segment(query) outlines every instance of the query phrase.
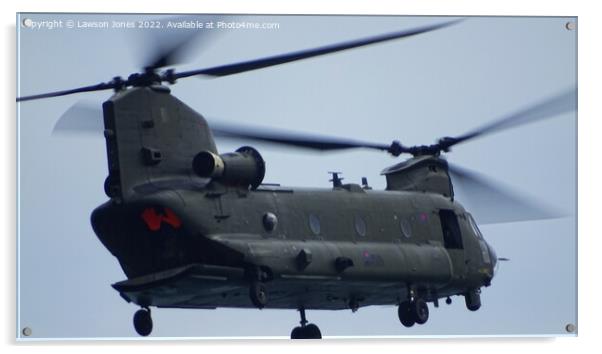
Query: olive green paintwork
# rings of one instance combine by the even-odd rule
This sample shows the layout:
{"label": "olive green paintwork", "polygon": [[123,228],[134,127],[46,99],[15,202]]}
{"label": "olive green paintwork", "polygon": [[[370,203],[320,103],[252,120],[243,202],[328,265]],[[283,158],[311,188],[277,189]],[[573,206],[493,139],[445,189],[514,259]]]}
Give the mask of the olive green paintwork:
{"label": "olive green paintwork", "polygon": [[[474,291],[489,284],[493,276],[495,258],[466,210],[454,199],[445,161],[433,156],[422,156],[386,170],[388,190],[378,191],[356,185],[345,185],[328,189],[291,188],[263,185],[253,191],[245,185],[230,185],[195,176],[190,165],[196,153],[205,150],[217,153],[211,134],[204,119],[161,87],[128,89],[116,94],[104,105],[109,174],[106,189],[111,199],[92,213],[92,225],[100,240],[119,261],[129,279],[113,285],[125,299],[144,306],[189,308],[254,307],[248,295],[249,284],[254,281],[264,281],[270,295],[266,308],[341,309],[372,305],[397,304],[411,296],[433,301],[442,297]],[[160,215],[173,211],[179,223],[162,222],[168,216],[158,216],[160,228],[153,230],[142,215],[150,209]],[[452,230],[456,219],[462,247],[450,246],[443,229]],[[275,216],[275,226],[265,224],[266,215]]]}

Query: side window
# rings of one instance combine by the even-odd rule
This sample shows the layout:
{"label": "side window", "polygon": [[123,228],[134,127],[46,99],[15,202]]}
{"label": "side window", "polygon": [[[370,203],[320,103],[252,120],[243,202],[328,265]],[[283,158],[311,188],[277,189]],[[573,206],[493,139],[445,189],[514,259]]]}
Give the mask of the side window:
{"label": "side window", "polygon": [[404,237],[409,238],[411,238],[412,234],[412,231],[411,226],[407,219],[403,218],[400,221],[400,228],[402,233]]}
{"label": "side window", "polygon": [[321,230],[320,219],[314,214],[310,214],[309,217],[309,225],[310,229],[314,235],[318,236],[320,234]]}
{"label": "side window", "polygon": [[354,219],[354,226],[357,234],[362,237],[365,237],[367,233],[367,228],[365,220],[360,216],[356,215]]}
{"label": "side window", "polygon": [[463,249],[462,237],[457,217],[454,211],[450,210],[442,209],[439,213],[444,241],[444,247],[450,249]]}

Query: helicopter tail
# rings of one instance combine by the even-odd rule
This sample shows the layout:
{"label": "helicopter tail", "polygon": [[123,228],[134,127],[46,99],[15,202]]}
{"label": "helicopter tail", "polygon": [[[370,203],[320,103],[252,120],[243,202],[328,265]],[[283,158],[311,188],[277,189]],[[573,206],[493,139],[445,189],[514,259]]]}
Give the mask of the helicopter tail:
{"label": "helicopter tail", "polygon": [[163,86],[148,86],[119,91],[103,104],[104,123],[109,175],[105,183],[105,192],[112,199],[119,202],[131,199],[134,195],[145,194],[172,188],[176,185],[204,184],[192,171],[191,165],[194,155],[202,150],[217,152],[211,132],[204,118],[192,109],[170,94],[170,90]]}

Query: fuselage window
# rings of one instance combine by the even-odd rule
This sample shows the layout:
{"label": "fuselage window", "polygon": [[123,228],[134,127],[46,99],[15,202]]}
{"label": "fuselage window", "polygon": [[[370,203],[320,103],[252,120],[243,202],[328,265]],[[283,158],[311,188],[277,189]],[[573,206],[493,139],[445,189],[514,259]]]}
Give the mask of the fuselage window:
{"label": "fuselage window", "polygon": [[412,236],[411,230],[411,226],[408,220],[406,219],[401,219],[400,224],[400,228],[402,233],[404,237],[409,238]]}
{"label": "fuselage window", "polygon": [[366,236],[367,232],[367,228],[365,220],[360,216],[355,216],[354,223],[355,229],[358,235],[364,237]]}
{"label": "fuselage window", "polygon": [[263,225],[266,231],[270,232],[274,230],[278,223],[278,219],[277,217],[274,213],[268,212],[264,214],[262,219]]}
{"label": "fuselage window", "polygon": [[321,227],[319,217],[314,214],[310,214],[309,217],[309,226],[311,230],[314,235],[319,235],[321,231]]}
{"label": "fuselage window", "polygon": [[445,248],[452,249],[463,249],[462,237],[457,217],[453,210],[449,210],[441,209],[439,213],[444,241]]}

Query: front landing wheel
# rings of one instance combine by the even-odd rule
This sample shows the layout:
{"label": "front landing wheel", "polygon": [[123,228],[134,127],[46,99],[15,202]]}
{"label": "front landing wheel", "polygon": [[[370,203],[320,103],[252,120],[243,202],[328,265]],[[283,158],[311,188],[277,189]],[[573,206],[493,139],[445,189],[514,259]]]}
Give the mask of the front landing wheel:
{"label": "front landing wheel", "polygon": [[469,291],[464,295],[465,297],[465,303],[468,310],[473,311],[477,311],[481,306],[480,291],[479,289],[475,289],[470,291]]}
{"label": "front landing wheel", "polygon": [[146,308],[138,310],[134,315],[133,320],[134,327],[137,333],[142,336],[148,336],[152,332],[153,326],[152,318],[151,316],[150,309]]}
{"label": "front landing wheel", "polygon": [[429,317],[429,311],[427,303],[423,300],[419,298],[413,301],[411,307],[412,315],[414,319],[417,324],[423,324],[427,322]]}

